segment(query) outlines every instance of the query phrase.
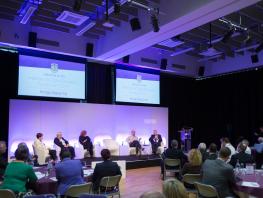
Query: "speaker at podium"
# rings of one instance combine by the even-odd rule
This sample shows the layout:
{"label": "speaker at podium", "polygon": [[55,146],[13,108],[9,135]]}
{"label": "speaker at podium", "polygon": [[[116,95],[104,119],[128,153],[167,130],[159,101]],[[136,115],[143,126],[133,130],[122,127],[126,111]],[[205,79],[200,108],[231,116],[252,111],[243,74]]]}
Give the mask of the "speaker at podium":
{"label": "speaker at podium", "polygon": [[181,145],[181,146],[185,152],[188,152],[191,148],[191,138],[193,130],[193,128],[191,127],[185,126],[179,131],[178,132],[180,133]]}

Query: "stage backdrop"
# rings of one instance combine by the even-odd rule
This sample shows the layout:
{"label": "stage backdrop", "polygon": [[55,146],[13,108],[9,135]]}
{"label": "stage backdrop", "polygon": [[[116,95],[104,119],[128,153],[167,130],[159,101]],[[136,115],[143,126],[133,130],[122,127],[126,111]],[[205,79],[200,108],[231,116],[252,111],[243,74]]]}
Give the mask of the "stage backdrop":
{"label": "stage backdrop", "polygon": [[138,137],[142,139],[142,143],[149,144],[148,139],[152,133],[153,129],[157,129],[160,134],[164,137],[164,142],[167,146],[168,128],[168,109],[161,107],[150,107],[136,106],[116,105],[94,104],[81,103],[59,102],[25,100],[10,100],[9,125],[9,150],[9,156],[13,155],[18,143],[21,142],[26,142],[32,152],[32,144],[38,131],[44,133],[44,141],[48,146],[52,147],[54,138],[59,131],[63,132],[64,138],[68,139],[72,145],[76,146],[78,143],[78,138],[81,130],[86,129],[94,144],[98,144],[103,145],[102,140],[110,137],[115,140],[120,144],[126,144],[125,140],[130,133],[131,129],[135,129]]}

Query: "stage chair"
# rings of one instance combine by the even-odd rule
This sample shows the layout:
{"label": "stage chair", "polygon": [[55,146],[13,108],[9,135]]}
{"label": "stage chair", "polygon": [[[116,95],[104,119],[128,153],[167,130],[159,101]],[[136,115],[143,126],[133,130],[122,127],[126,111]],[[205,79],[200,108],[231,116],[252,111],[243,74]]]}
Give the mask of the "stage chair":
{"label": "stage chair", "polygon": [[[183,176],[182,182],[184,183],[184,184],[188,193],[193,193],[198,194],[198,193],[194,185],[196,181],[197,182],[201,182],[202,178],[200,174],[186,174],[184,175]],[[194,187],[195,188],[188,188],[187,185],[190,185]]]}
{"label": "stage chair", "polygon": [[43,165],[46,164],[46,161],[49,156],[49,153],[45,152],[45,150],[40,149],[34,146],[34,144],[32,144],[32,146],[34,154],[38,156],[38,161],[39,165]]}
{"label": "stage chair", "polygon": [[208,197],[206,198],[213,197],[220,198],[217,191],[213,186],[204,184],[197,182],[194,183],[194,184],[197,190],[199,195],[203,197]]}
{"label": "stage chair", "polygon": [[162,137],[162,141],[161,146],[159,146],[157,150],[157,154],[162,154],[164,152],[166,144],[166,138]]}
{"label": "stage chair", "polygon": [[74,185],[70,186],[66,192],[65,193],[65,198],[70,197],[79,197],[80,194],[86,193],[90,193],[92,188],[92,184],[90,181],[89,183],[78,185]]}
{"label": "stage chair", "polygon": [[119,156],[119,146],[117,142],[112,139],[105,139],[103,140],[104,148],[111,150],[110,151],[112,156]]}
{"label": "stage chair", "polygon": [[[164,181],[166,178],[166,174],[167,172],[171,172],[180,174],[181,172],[181,163],[180,159],[173,159],[168,158],[164,159],[164,172],[163,177]],[[175,168],[167,169],[166,166],[177,167]]]}
{"label": "stage chair", "polygon": [[16,196],[13,192],[13,191],[5,189],[0,189],[0,197],[3,198],[1,197],[6,198],[16,198]]}
{"label": "stage chair", "polygon": [[[117,176],[113,176],[103,177],[100,182],[99,193],[100,194],[105,194],[105,195],[114,197],[114,195],[118,195],[119,197],[120,198],[119,181],[120,183],[121,175],[115,175]],[[117,187],[116,190],[115,190],[108,192],[107,193],[107,189],[112,188],[114,188]],[[103,192],[101,191],[101,187],[105,188],[105,191]]]}

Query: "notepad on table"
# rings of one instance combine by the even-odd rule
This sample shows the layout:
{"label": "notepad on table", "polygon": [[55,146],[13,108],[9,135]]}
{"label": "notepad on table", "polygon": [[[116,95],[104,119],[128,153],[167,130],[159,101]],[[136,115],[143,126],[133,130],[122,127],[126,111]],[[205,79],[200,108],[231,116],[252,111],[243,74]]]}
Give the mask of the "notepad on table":
{"label": "notepad on table", "polygon": [[243,181],[241,184],[241,186],[252,187],[260,187],[260,185],[256,182],[249,182]]}

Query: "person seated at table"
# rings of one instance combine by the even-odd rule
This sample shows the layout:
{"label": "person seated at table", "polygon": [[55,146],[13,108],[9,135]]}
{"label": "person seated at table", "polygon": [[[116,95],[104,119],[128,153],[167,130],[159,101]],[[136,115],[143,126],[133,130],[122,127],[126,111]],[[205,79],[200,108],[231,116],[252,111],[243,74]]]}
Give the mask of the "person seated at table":
{"label": "person seated at table", "polygon": [[37,159],[39,158],[37,157],[39,156],[30,154],[29,148],[28,147],[26,143],[24,142],[20,142],[22,143],[19,143],[17,148],[22,148],[26,150],[28,158],[27,156],[27,160],[26,158],[25,162],[32,165],[37,166],[39,165]]}
{"label": "person seated at table", "polygon": [[202,156],[202,160],[205,161],[208,156],[208,152],[206,150],[206,144],[204,143],[200,143],[198,146],[198,150],[200,151]]}
{"label": "person seated at table", "polygon": [[28,155],[28,151],[25,146],[21,146],[16,149],[15,154],[15,160],[8,164],[4,174],[4,179],[3,183],[0,188],[3,189],[7,189],[12,190],[15,194],[19,195],[20,194],[24,194],[27,192],[26,185],[29,181],[31,184],[36,182],[37,181],[37,177],[31,165],[26,164],[25,162],[29,157]]}
{"label": "person seated at table", "polygon": [[149,139],[150,142],[152,147],[152,152],[153,154],[157,154],[158,147],[161,146],[162,140],[162,138],[160,134],[158,134],[157,130],[153,130],[153,133]]}
{"label": "person seated at table", "polygon": [[[161,157],[162,157],[161,164],[161,173],[163,176],[164,170],[164,161],[166,158],[173,159],[179,159],[181,162],[181,167],[187,160],[187,156],[183,153],[181,149],[178,149],[178,141],[174,139],[174,140],[171,141],[171,148],[166,149],[162,154]],[[167,166],[165,167],[169,169],[173,168],[177,168],[175,167],[170,167]]]}
{"label": "person seated at table", "polygon": [[91,158],[93,158],[93,145],[91,140],[89,136],[87,136],[87,132],[86,130],[82,130],[80,135],[79,138],[79,142],[83,147],[83,148],[89,152]]}
{"label": "person seated at table", "polygon": [[250,156],[252,154],[251,149],[249,146],[249,141],[247,139],[243,139],[238,145],[236,151],[239,152],[238,149],[239,144],[244,144],[246,147],[245,153],[249,154]]}
{"label": "person seated at table", "polygon": [[138,138],[136,135],[136,131],[133,129],[132,131],[131,129],[131,134],[126,140],[128,143],[130,147],[135,147],[136,149],[136,155],[137,155],[142,152],[141,151],[142,148]]}
{"label": "person seated at table", "polygon": [[188,162],[184,164],[183,168],[182,169],[182,175],[187,174],[200,174],[201,167],[202,163],[202,156],[201,152],[197,149],[191,149],[188,154]]}
{"label": "person seated at table", "polygon": [[263,164],[263,137],[259,137],[258,140],[258,144],[254,144],[254,148],[256,152],[255,153],[256,169],[261,169],[261,168]]}
{"label": "person seated at table", "polygon": [[43,134],[41,133],[37,133],[36,136],[36,138],[33,144],[34,147],[38,150],[44,151],[42,152],[45,154],[45,158],[49,157],[50,156],[52,160],[56,160],[56,150],[53,150],[47,147],[46,146],[43,142]]}
{"label": "person seated at table", "polygon": [[62,133],[63,132],[59,132],[58,131],[57,136],[54,140],[54,144],[61,148],[60,155],[66,150],[68,150],[71,154],[71,158],[74,159],[75,157],[75,151],[73,147],[69,145],[69,142],[65,139],[63,138]]}
{"label": "person seated at table", "polygon": [[209,149],[207,157],[205,160],[207,159],[212,160],[218,159],[216,158],[218,157],[217,150],[217,145],[215,143],[212,143],[209,145]]}
{"label": "person seated at table", "polygon": [[245,152],[247,147],[246,144],[240,143],[238,147],[238,153],[237,153],[233,155],[232,155],[231,159],[229,163],[234,167],[235,167],[237,163],[238,161],[240,166],[244,168],[245,167],[247,163],[252,163],[250,164],[254,163],[254,161],[252,155],[250,155]]}
{"label": "person seated at table", "polygon": [[[100,182],[103,177],[111,176],[122,175],[120,168],[116,162],[112,162],[110,159],[111,155],[109,150],[107,149],[103,149],[101,152],[101,156],[103,160],[103,162],[102,163],[98,163],[96,164],[92,178],[93,188],[93,189],[96,193],[99,189]],[[100,189],[103,191],[105,191],[105,189]],[[115,189],[108,189],[110,191]]]}
{"label": "person seated at table", "polygon": [[163,182],[163,194],[168,198],[188,198],[188,194],[185,187],[179,180],[175,179],[168,179]]}
{"label": "person seated at table", "polygon": [[6,142],[4,141],[0,141],[0,182],[3,178],[3,176],[8,163],[7,164],[6,151]]}
{"label": "person seated at table", "polygon": [[231,152],[230,159],[231,157],[231,156],[235,154],[236,153],[235,149],[231,143],[230,142],[229,138],[225,137],[224,137],[220,139],[221,143],[221,148],[225,147],[229,148]]}
{"label": "person seated at table", "polygon": [[203,163],[201,171],[202,179],[202,183],[213,186],[216,188],[220,198],[229,197],[235,197],[235,195],[233,191],[232,192],[232,188],[236,183],[233,167],[229,164],[226,162],[229,160],[231,153],[230,149],[227,147],[222,147],[219,152],[219,156],[218,159],[214,160],[207,160]]}
{"label": "person seated at table", "polygon": [[84,182],[83,175],[84,177],[82,166],[82,164],[80,160],[75,160],[71,159],[71,154],[69,151],[65,150],[61,152],[61,162],[56,164],[55,167],[56,177],[58,181],[58,188],[57,193],[60,195],[64,195],[68,188],[72,185],[76,185],[83,184]]}

